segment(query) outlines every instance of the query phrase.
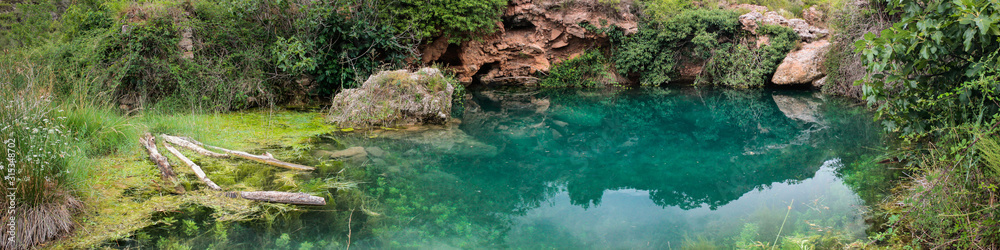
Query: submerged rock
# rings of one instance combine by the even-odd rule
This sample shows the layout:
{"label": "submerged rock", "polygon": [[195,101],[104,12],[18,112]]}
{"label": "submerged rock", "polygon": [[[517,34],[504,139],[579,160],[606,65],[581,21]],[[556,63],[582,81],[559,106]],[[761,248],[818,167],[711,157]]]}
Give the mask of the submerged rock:
{"label": "submerged rock", "polygon": [[[419,145],[420,149],[437,154],[447,154],[468,157],[493,157],[498,153],[498,149],[491,145],[481,142],[477,140],[460,129],[456,126],[418,126],[400,130],[376,131],[376,135],[381,138],[406,141]],[[417,153],[407,151],[404,155]]]}
{"label": "submerged rock", "polygon": [[327,119],[331,122],[343,127],[362,126],[391,126],[411,124],[438,124],[445,123],[449,118],[452,107],[452,97],[455,90],[454,81],[441,74],[439,70],[432,68],[423,68],[416,72],[410,72],[406,70],[388,71],[383,71],[373,75],[364,82],[361,87],[353,89],[346,89],[334,97],[331,109]]}
{"label": "submerged rock", "polygon": [[368,154],[363,147],[353,147],[342,150],[333,152],[323,150],[316,151],[316,155],[320,157],[324,157],[334,159],[338,159],[350,161],[355,162],[362,162],[367,160]]}
{"label": "submerged rock", "polygon": [[374,157],[380,158],[385,157],[387,153],[382,149],[379,147],[368,147],[364,150],[370,155]]}

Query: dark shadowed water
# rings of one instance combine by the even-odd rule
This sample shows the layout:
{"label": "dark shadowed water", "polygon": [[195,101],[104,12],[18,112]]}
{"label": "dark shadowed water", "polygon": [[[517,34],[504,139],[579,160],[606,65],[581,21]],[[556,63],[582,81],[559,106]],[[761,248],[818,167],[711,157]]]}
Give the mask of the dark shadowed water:
{"label": "dark shadowed water", "polygon": [[334,134],[338,145],[319,145],[328,150],[356,146],[365,147],[369,157],[349,164],[366,169],[370,179],[359,186],[373,199],[367,204],[364,225],[352,238],[351,248],[469,248],[654,249],[767,247],[771,245],[798,246],[852,242],[866,237],[865,205],[880,200],[892,175],[872,161],[884,146],[881,130],[862,107],[851,106],[849,102],[808,92],[776,91],[700,90],[685,88],[617,90],[475,91],[454,112],[460,121],[441,127]]}

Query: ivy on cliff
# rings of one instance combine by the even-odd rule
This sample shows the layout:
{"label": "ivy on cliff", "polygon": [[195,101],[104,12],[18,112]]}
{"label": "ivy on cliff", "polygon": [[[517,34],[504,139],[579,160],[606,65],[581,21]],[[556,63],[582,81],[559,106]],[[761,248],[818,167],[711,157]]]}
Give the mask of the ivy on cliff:
{"label": "ivy on cliff", "polygon": [[698,80],[703,83],[709,80],[717,84],[738,87],[751,87],[762,86],[774,72],[780,62],[795,45],[798,37],[792,30],[786,27],[763,25],[757,32],[772,38],[770,44],[752,49],[747,45],[737,41],[746,34],[739,29],[738,13],[727,10],[696,9],[683,12],[662,21],[654,20],[643,27],[638,34],[627,37],[617,34],[609,34],[611,39],[616,48],[614,59],[616,67],[625,73],[637,77],[641,85],[658,85],[675,79],[679,76],[678,67],[681,62],[705,63],[705,73]]}

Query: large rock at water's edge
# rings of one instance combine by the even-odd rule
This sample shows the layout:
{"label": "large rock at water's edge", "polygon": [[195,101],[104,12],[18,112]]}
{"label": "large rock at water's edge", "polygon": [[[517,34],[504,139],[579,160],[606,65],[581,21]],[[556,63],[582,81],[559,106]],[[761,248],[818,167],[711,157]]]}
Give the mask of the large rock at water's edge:
{"label": "large rock at water's edge", "polygon": [[361,87],[353,89],[345,89],[334,97],[328,118],[329,121],[343,127],[362,126],[391,126],[411,124],[441,124],[446,122],[450,115],[452,107],[452,98],[456,82],[442,75],[439,70],[432,68],[424,68],[416,72],[410,72],[406,70],[384,71],[373,75],[363,83]]}
{"label": "large rock at water's edge", "polygon": [[788,54],[777,68],[772,79],[772,82],[779,85],[804,84],[811,84],[825,76],[823,61],[831,44],[826,40],[821,40],[805,44],[801,49],[792,52]]}

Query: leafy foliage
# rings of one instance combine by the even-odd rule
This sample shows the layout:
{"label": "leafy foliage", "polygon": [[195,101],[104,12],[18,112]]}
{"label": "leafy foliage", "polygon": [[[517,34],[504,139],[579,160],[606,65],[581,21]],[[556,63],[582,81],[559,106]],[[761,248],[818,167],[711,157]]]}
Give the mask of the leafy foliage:
{"label": "leafy foliage", "polygon": [[1000,6],[997,2],[967,0],[945,1],[905,1],[889,2],[890,14],[899,15],[901,20],[878,34],[869,33],[855,43],[856,51],[862,53],[864,63],[871,75],[859,81],[869,104],[879,104],[878,113],[886,129],[897,133],[906,145],[896,156],[912,170],[922,174],[921,180],[901,201],[907,205],[895,226],[914,233],[889,239],[895,241],[906,241],[901,237],[912,237],[912,242],[937,248],[995,248],[1000,236],[996,231],[998,211],[992,202],[980,202],[995,199],[998,182],[993,173],[994,149],[992,141],[996,136],[1000,122],[1000,83],[996,66],[1000,61]]}
{"label": "leafy foliage", "polygon": [[496,30],[496,23],[500,21],[500,16],[507,4],[508,0],[392,0],[379,4],[378,8],[382,11],[382,18],[393,25],[397,30],[405,30],[413,33],[416,39],[425,39],[440,36],[449,36],[449,41],[455,43],[466,40],[477,34],[487,34]]}
{"label": "leafy foliage", "polygon": [[719,39],[733,37],[737,32],[739,25],[737,13],[731,11],[699,9],[681,13],[661,23],[656,22],[648,24],[637,34],[616,42],[618,50],[615,55],[614,62],[619,69],[630,74],[639,74],[640,83],[644,85],[655,85],[667,82],[677,77],[675,68],[681,60],[704,60],[711,56],[710,52],[719,47]]}
{"label": "leafy foliage", "polygon": [[922,137],[928,135],[936,128],[958,125],[969,122],[981,122],[997,112],[996,81],[991,81],[996,75],[995,65],[999,62],[996,53],[1000,48],[1000,22],[1000,3],[985,1],[921,1],[905,0],[890,4],[893,13],[901,15],[901,20],[879,34],[868,33],[855,44],[858,51],[863,53],[865,64],[872,75],[863,79],[865,97],[870,104],[880,103],[879,114],[888,130],[898,132],[905,136]]}
{"label": "leafy foliage", "polygon": [[738,13],[726,10],[697,9],[682,12],[662,22],[655,20],[645,26],[638,34],[625,38],[620,35],[610,34],[617,49],[614,60],[616,67],[634,76],[638,75],[641,85],[656,85],[668,82],[678,77],[679,63],[704,64],[704,74],[698,77],[697,82],[710,82],[722,85],[741,88],[762,86],[770,78],[785,55],[794,47],[798,37],[790,28],[763,24],[757,31],[771,38],[770,43],[757,48],[739,40],[746,34],[739,30]]}
{"label": "leafy foliage", "polygon": [[[773,25],[761,25],[757,31],[762,35],[770,37],[770,43],[754,50],[745,44],[722,44],[714,51],[714,55],[705,67],[705,75],[711,78],[712,83],[738,88],[761,87],[771,77],[788,52],[792,50],[799,39],[798,35],[790,28]],[[699,81],[706,80],[700,77]]]}
{"label": "leafy foliage", "polygon": [[409,46],[399,39],[395,37],[395,30],[388,26],[383,26],[363,18],[353,18],[340,14],[331,14],[321,24],[316,26],[314,31],[315,39],[317,68],[312,72],[319,84],[317,92],[320,96],[328,96],[341,87],[354,87],[370,75],[382,68],[383,64],[397,66],[402,64],[402,60],[409,55]]}
{"label": "leafy foliage", "polygon": [[577,57],[562,62],[555,65],[549,73],[539,84],[544,87],[601,87],[616,81],[609,64],[609,60],[598,50],[592,50]]}

